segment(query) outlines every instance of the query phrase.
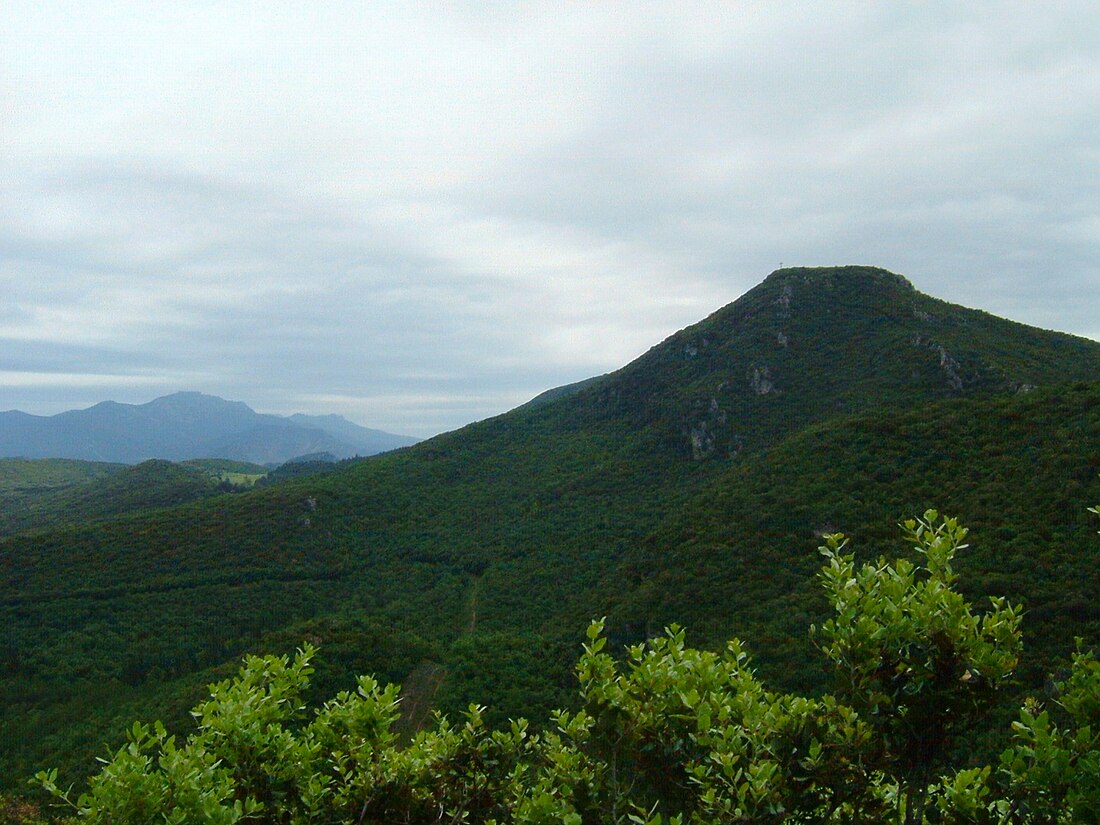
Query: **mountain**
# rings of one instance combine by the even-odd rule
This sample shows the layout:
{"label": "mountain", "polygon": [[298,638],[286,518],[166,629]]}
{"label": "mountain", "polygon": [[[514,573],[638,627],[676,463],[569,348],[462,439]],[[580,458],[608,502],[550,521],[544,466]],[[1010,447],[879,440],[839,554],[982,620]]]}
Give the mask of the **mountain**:
{"label": "mountain", "polygon": [[957,560],[962,587],[975,603],[999,593],[1026,607],[1021,689],[1032,689],[1064,662],[1077,636],[1100,645],[1098,525],[1086,509],[1100,500],[1100,343],[1035,329],[922,295],[903,277],[869,267],[779,270],[736,301],[664,341],[622,369],[406,449],[254,491],[0,540],[0,726],[0,781],[13,786],[39,766],[58,765],[74,780],[136,718],[184,723],[188,707],[246,651],[288,651],[305,639],[320,645],[320,690],[351,686],[350,673],[366,670],[404,682],[409,727],[429,705],[457,714],[472,701],[489,705],[488,719],[521,714],[538,719],[573,696],[571,668],[588,619],[606,615],[612,646],[641,641],[672,621],[687,625],[691,644],[716,647],[733,635],[745,639],[763,676],[780,687],[820,690],[826,687],[805,628],[827,610],[816,581],[821,533],[843,530],[861,558],[908,552],[895,541],[897,521],[933,506],[971,526],[970,548]]}
{"label": "mountain", "polygon": [[30,415],[17,411],[0,413],[0,455],[28,458],[64,458],[133,464],[155,458],[176,461],[197,458],[223,458],[274,465],[304,454],[328,452],[340,458],[373,454],[415,443],[415,439],[360,427],[338,416],[293,416],[289,418],[256,413],[245,404],[195,392],[179,392],[138,406],[106,401],[84,410],[75,410],[48,417]]}
{"label": "mountain", "polygon": [[619,426],[645,432],[670,453],[694,458],[731,457],[761,448],[813,422],[844,414],[934,400],[1023,392],[1035,386],[1100,376],[1100,344],[1085,339],[1034,329],[920,294],[905,277],[868,266],[819,269],[784,269],[771,274],[762,284],[701,322],[680,331],[623,369],[568,395],[570,402],[554,408],[579,420],[616,421]]}

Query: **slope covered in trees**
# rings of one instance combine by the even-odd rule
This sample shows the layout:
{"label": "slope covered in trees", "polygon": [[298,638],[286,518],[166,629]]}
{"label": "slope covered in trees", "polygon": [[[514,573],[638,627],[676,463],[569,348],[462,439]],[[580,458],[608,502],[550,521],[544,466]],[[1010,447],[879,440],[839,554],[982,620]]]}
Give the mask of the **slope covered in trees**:
{"label": "slope covered in trees", "polygon": [[432,704],[456,715],[471,701],[484,703],[489,724],[520,715],[544,720],[551,709],[575,702],[571,676],[576,640],[593,616],[605,616],[611,647],[640,643],[673,622],[689,627],[691,645],[718,650],[733,636],[751,639],[760,676],[779,689],[818,694],[828,679],[804,633],[829,607],[815,584],[821,534],[840,530],[877,542],[899,519],[934,505],[972,526],[971,550],[958,561],[968,599],[1003,593],[1027,612],[1018,698],[1070,660],[1074,636],[1097,639],[1095,540],[1084,507],[1095,503],[1100,459],[1100,344],[1037,330],[924,297],[898,276],[867,268],[779,271],[738,301],[674,336],[620,371],[403,451],[265,489],[102,522],[0,540],[0,620],[10,631],[0,641],[0,738],[15,745],[0,754],[0,779],[13,786],[42,765],[57,765],[69,779],[90,768],[88,758],[151,707],[175,730],[211,682],[245,652],[290,651],[304,639],[319,644],[326,688],[351,687],[353,673],[369,670],[405,683],[412,708]]}
{"label": "slope covered in trees", "polygon": [[47,459],[33,460],[17,458],[0,459],[0,533],[15,532],[19,527],[34,523],[28,516],[29,512],[38,508],[39,502],[56,497],[64,497],[67,491],[79,486],[103,480],[125,469],[126,465],[61,459]]}
{"label": "slope covered in trees", "polygon": [[160,460],[150,460],[134,466],[62,459],[0,459],[0,535],[53,529],[187,503],[222,492],[247,488],[268,473],[263,466],[221,459],[200,459],[177,463]]}
{"label": "slope covered in trees", "polygon": [[816,698],[771,690],[755,675],[745,644],[734,638],[720,654],[689,649],[679,628],[628,649],[625,660],[608,655],[602,621],[591,625],[577,670],[582,708],[574,713],[554,711],[548,724],[536,728],[519,718],[493,730],[476,704],[455,725],[441,718],[405,745],[398,743],[400,689],[367,676],[309,713],[304,698],[312,672],[309,644],[294,657],[250,657],[236,678],[218,683],[193,712],[198,729],[179,744],[162,725],[133,724],[126,744],[104,766],[80,797],[58,786],[56,771],[40,771],[37,780],[88,824],[139,825],[149,821],[224,823],[425,823],[436,822],[679,825],[825,823],[1091,823],[1100,813],[1100,740],[1093,727],[1100,719],[1100,661],[1079,651],[1053,702],[1028,699],[1013,726],[1013,740],[994,763],[965,764],[957,746],[980,723],[1019,660],[1021,608],[995,597],[984,611],[973,609],[956,590],[955,555],[966,549],[966,528],[931,511],[902,525],[917,557],[857,565],[840,534],[825,536],[825,565],[819,576],[834,613],[814,634],[835,675],[835,691]]}

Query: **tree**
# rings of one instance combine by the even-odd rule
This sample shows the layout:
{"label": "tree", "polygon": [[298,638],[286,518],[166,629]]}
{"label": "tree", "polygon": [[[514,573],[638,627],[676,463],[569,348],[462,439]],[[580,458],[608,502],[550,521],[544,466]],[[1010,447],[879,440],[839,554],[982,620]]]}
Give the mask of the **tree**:
{"label": "tree", "polygon": [[1050,709],[1035,699],[1028,699],[1013,726],[1013,744],[1001,755],[998,778],[1003,786],[1005,799],[999,806],[1004,821],[1024,825],[1031,823],[1077,823],[1084,825],[1100,824],[1100,664],[1091,652],[1079,650],[1073,657],[1070,677],[1056,685],[1056,707],[1064,711],[1066,721],[1059,727]]}
{"label": "tree", "polygon": [[[1100,823],[1100,665],[1093,652],[1084,648],[1083,640],[1078,638],[1069,677],[1054,684],[1053,708],[1035,699],[1027,700],[1013,724],[1013,743],[1001,756],[998,777],[1005,798],[998,807],[1003,821],[1021,825],[1033,823],[1080,823],[1086,825]],[[1100,506],[1088,510],[1100,515]],[[1062,716],[1060,725],[1055,714]]]}
{"label": "tree", "polygon": [[957,577],[950,564],[956,553],[965,548],[966,528],[930,510],[920,519],[907,520],[901,527],[925,562],[921,568],[904,559],[889,563],[883,558],[857,569],[853,555],[843,553],[847,541],[841,534],[827,536],[822,551],[827,561],[820,577],[838,615],[820,628],[820,648],[837,669],[839,699],[850,704],[875,731],[871,761],[900,785],[899,801],[906,825],[922,821],[928,790],[938,772],[946,768],[954,740],[988,709],[996,692],[1016,668],[1020,649],[1020,610],[1000,598],[991,598],[991,610],[980,618],[952,587]]}
{"label": "tree", "polygon": [[586,712],[594,721],[586,750],[604,770],[606,804],[597,822],[671,823],[714,823],[879,822],[883,801],[868,789],[869,777],[860,757],[870,731],[853,712],[830,697],[811,699],[766,690],[752,671],[748,655],[739,640],[732,640],[722,654],[685,648],[683,631],[673,626],[663,636],[630,648],[625,662],[617,662],[603,651],[602,623],[592,624],[588,642],[577,668]]}

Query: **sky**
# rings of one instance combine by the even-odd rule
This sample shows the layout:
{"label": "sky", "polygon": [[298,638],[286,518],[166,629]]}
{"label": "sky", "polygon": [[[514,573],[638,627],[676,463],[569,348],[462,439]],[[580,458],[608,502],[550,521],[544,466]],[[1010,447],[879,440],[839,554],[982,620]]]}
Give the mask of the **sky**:
{"label": "sky", "polygon": [[506,411],[548,388],[617,369],[672,333],[739,297],[781,265],[870,264],[902,273],[922,292],[1030,324],[1100,339],[1100,5],[1082,3],[584,3],[140,2],[5,0],[0,9],[0,407],[44,415],[112,400],[138,404],[181,389],[208,392],[272,413],[339,413],[362,425],[423,437]]}

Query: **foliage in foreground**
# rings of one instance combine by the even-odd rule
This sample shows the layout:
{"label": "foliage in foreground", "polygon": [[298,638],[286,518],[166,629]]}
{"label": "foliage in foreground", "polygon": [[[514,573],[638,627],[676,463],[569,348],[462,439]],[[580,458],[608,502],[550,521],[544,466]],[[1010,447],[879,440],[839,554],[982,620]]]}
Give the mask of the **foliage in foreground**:
{"label": "foliage in foreground", "polygon": [[816,699],[772,691],[757,679],[741,641],[732,640],[721,654],[688,648],[678,627],[615,658],[606,653],[602,622],[592,624],[577,669],[583,706],[577,713],[556,712],[540,732],[521,719],[500,730],[484,724],[483,709],[472,705],[460,724],[441,718],[407,744],[397,742],[398,688],[367,677],[312,712],[304,706],[314,650],[306,644],[294,657],[249,657],[237,677],[213,686],[210,699],[193,710],[198,730],[180,743],[159,725],[134,724],[127,744],[110,758],[78,799],[56,785],[56,772],[41,772],[36,780],[88,823],[483,823],[633,823],[639,825],[726,823],[1100,823],[1100,662],[1080,651],[1051,708],[1029,699],[1013,726],[1014,740],[995,765],[960,766],[952,756],[1014,670],[1020,651],[1020,610],[998,598],[979,616],[953,588],[952,558],[965,544],[966,529],[932,511],[902,526],[923,562],[885,561],[857,566],[841,535],[827,536],[821,579],[837,614],[814,633],[819,647],[836,672],[836,692]]}

